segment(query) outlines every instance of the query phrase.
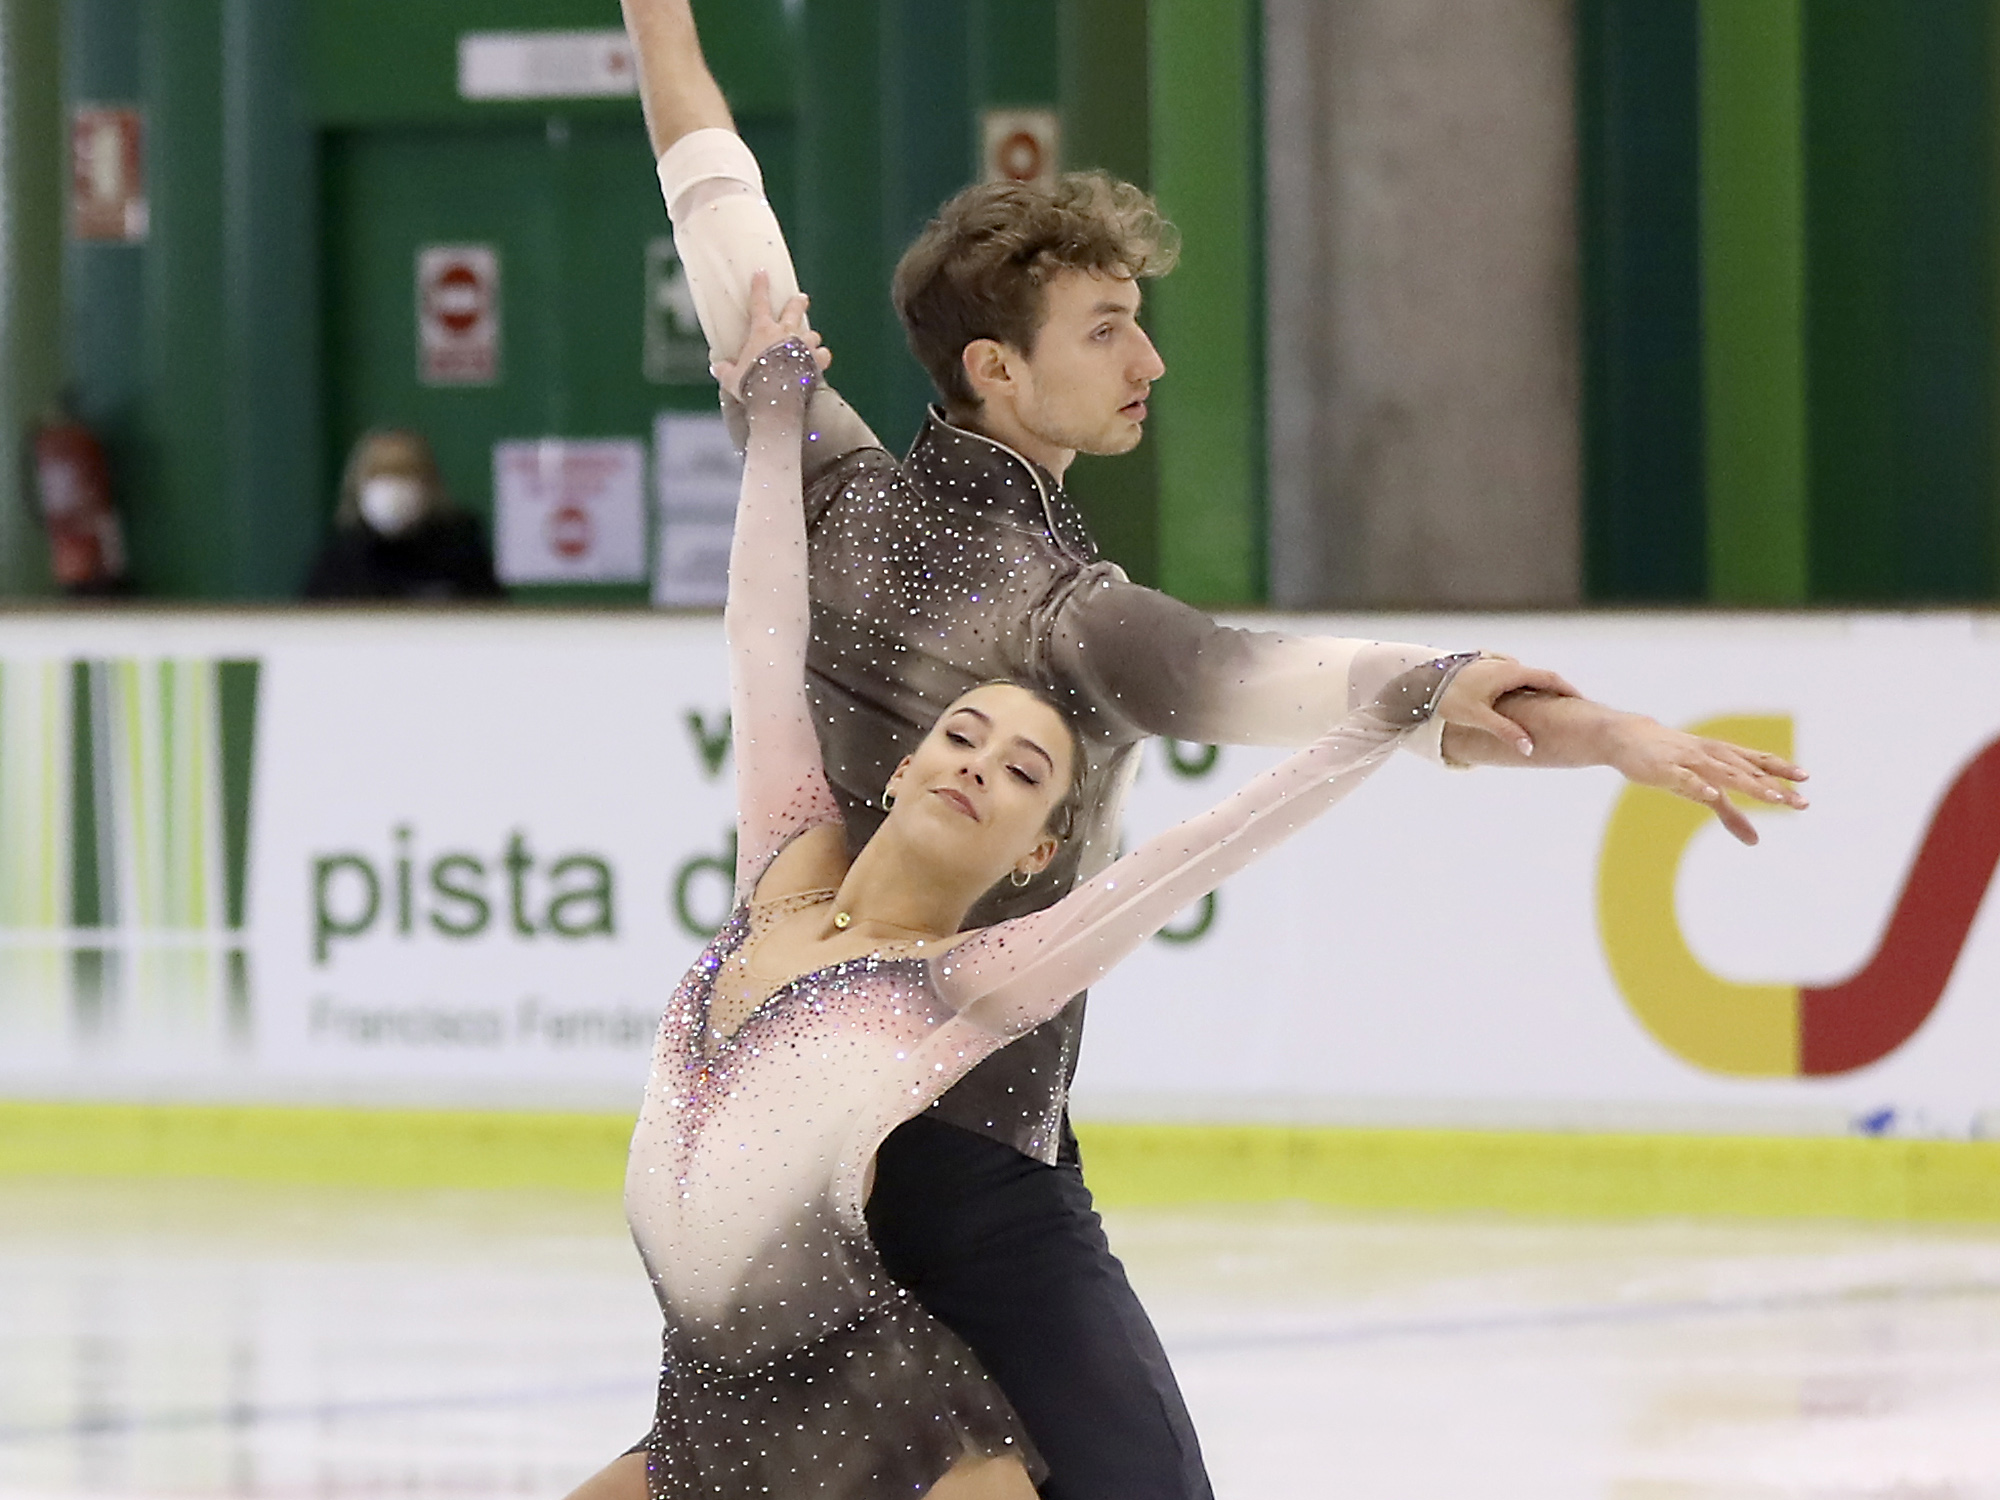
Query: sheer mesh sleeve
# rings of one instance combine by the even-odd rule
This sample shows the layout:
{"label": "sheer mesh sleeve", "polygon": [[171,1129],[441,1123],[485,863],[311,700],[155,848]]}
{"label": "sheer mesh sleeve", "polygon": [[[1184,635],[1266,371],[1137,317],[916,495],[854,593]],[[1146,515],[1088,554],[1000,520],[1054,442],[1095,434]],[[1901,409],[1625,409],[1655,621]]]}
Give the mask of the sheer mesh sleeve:
{"label": "sheer mesh sleeve", "polygon": [[1449,679],[1475,654],[1435,659],[1388,680],[1371,702],[1342,718],[1329,732],[1203,814],[1178,825],[1118,861],[1049,909],[984,929],[932,963],[935,984],[947,1004],[986,1029],[1014,1036],[1043,1023],[1185,907],[1338,802],[1376,770],[1402,739],[1427,723]]}
{"label": "sheer mesh sleeve", "polygon": [[737,776],[738,820],[737,899],[745,899],[777,850],[802,829],[840,816],[827,780],[805,690],[805,658],[810,626],[806,539],[801,488],[801,440],[806,402],[818,374],[810,352],[794,340],[767,351],[746,372],[743,385],[749,440],[730,561],[729,585],[724,617],[730,658],[732,746]]}
{"label": "sheer mesh sleeve", "polygon": [[[1158,591],[1107,579],[1078,595],[1063,613],[1051,646],[1065,675],[1084,682],[1145,732],[1204,743],[1254,744],[1296,748],[1309,743],[1350,712],[1368,702],[1397,674],[1442,655],[1435,647],[1356,639],[1294,635],[1221,626],[1200,611]],[[1407,737],[1407,749],[1439,759],[1442,723],[1433,721]]]}
{"label": "sheer mesh sleeve", "polygon": [[[769,274],[772,307],[780,308],[800,290],[790,251],[764,192],[760,166],[746,144],[732,131],[709,127],[681,137],[658,159],[657,170],[690,296],[714,360],[735,359],[748,333],[751,280],[759,270]],[[808,408],[803,478],[809,483],[838,458],[858,448],[881,446],[870,428],[837,393],[822,383],[815,386]],[[743,446],[742,410],[727,392],[723,403],[739,446]]]}

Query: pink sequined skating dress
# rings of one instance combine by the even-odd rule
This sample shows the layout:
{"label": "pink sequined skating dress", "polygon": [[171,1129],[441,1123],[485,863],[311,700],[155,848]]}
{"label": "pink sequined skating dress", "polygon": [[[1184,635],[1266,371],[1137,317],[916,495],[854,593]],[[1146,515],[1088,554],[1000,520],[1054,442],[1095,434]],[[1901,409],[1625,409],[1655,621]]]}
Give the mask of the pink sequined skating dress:
{"label": "pink sequined skating dress", "polygon": [[[1037,1466],[1015,1413],[963,1344],[888,1276],[862,1219],[867,1168],[881,1139],[1011,1039],[1041,1024],[1182,908],[1358,785],[1429,712],[1458,659],[1430,663],[1394,678],[1366,708],[1208,812],[1147,843],[1048,909],[979,931],[938,953],[903,944],[790,979],[757,973],[756,939],[776,918],[833,896],[831,890],[758,901],[759,878],[789,840],[840,815],[824,774],[803,680],[808,621],[805,534],[799,487],[802,410],[815,377],[809,355],[791,343],[768,353],[746,377],[751,438],[732,560],[728,610],[739,837],[736,910],[677,988],[664,1017],[632,1146],[625,1195],[630,1224],[665,1316],[665,1349],[655,1426],[645,1442],[653,1496],[919,1496],[966,1454],[1017,1454]],[[755,1007],[729,1034],[711,1024],[711,1005],[721,984]]]}

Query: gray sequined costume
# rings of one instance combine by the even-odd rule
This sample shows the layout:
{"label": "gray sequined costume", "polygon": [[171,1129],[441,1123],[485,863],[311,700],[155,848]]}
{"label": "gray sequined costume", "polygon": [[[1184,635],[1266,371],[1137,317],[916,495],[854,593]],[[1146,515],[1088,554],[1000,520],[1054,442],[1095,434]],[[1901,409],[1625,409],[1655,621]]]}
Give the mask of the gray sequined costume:
{"label": "gray sequined costume", "polygon": [[[1004,891],[971,915],[977,925],[1044,908],[1116,853],[1120,800],[1144,738],[1296,747],[1308,744],[1398,671],[1442,654],[1432,647],[1230,629],[1159,591],[1135,586],[1099,554],[1085,524],[1052,475],[1011,449],[932,415],[906,459],[898,462],[838,394],[820,385],[809,408],[803,467],[811,535],[813,634],[808,667],[828,772],[857,844],[873,831],[887,774],[961,692],[996,678],[1035,682],[1064,699],[1086,740],[1089,775],[1077,831],[1055,863],[1024,889]],[[764,198],[756,160],[732,133],[706,129],[682,138],[659,162],[659,177],[698,312],[716,358],[733,358],[745,336],[752,272],[770,273],[774,306],[797,291],[788,251]],[[943,1119],[1053,1163],[1083,1025],[1082,996],[1041,1029],[992,1059],[932,1107]],[[1440,723],[1408,736],[1411,749],[1438,758]]]}
{"label": "gray sequined costume", "polygon": [[[1001,887],[971,918],[978,926],[1043,908],[1072,886],[1080,869],[1100,865],[1116,830],[1116,788],[1144,731],[1078,679],[1057,643],[1084,596],[1123,577],[1099,556],[1082,518],[1047,474],[1003,446],[950,425],[934,414],[903,464],[878,447],[857,448],[813,484],[808,500],[814,607],[808,678],[829,772],[858,848],[882,817],[876,796],[895,765],[953,700],[984,681],[1033,681],[1064,698],[1083,737],[1090,786],[1080,800],[1079,827],[1048,870],[1024,888]],[[1052,1160],[1081,1035],[1084,1001],[1079,995],[1060,1015],[981,1067],[932,1106],[936,1114]]]}
{"label": "gray sequined costume", "polygon": [[[732,558],[728,614],[739,841],[735,915],[680,983],[663,1019],[627,1171],[626,1211],[666,1320],[665,1353],[656,1425],[646,1442],[652,1495],[672,1500],[719,1495],[823,1496],[838,1500],[924,1492],[965,1455],[1032,1454],[1011,1407],[958,1339],[888,1276],[863,1219],[864,1177],[882,1139],[1014,1039],[1032,1032],[1179,910],[1356,788],[1430,712],[1459,657],[1406,670],[1317,740],[1218,805],[1127,854],[1051,906],[941,944],[910,941],[867,950],[798,977],[758,969],[758,941],[774,921],[835,900],[833,889],[762,895],[763,875],[793,838],[840,817],[804,685],[809,633],[799,445],[812,360],[796,342],[770,352],[748,375],[752,437]],[[729,1029],[713,1018],[719,993],[744,1020]]]}

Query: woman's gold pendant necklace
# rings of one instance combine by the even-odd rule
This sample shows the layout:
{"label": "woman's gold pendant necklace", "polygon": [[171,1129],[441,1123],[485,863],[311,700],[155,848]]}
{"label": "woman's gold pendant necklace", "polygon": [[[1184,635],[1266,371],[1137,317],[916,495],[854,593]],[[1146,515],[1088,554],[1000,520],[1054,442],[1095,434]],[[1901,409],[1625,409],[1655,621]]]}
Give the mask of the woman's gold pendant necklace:
{"label": "woman's gold pendant necklace", "polygon": [[[879,926],[887,927],[909,935],[896,941],[913,942],[922,947],[936,935],[924,929],[903,926],[899,924],[878,921]],[[836,910],[832,916],[832,926],[838,931],[845,931],[852,927],[855,919],[852,913],[846,911]]]}

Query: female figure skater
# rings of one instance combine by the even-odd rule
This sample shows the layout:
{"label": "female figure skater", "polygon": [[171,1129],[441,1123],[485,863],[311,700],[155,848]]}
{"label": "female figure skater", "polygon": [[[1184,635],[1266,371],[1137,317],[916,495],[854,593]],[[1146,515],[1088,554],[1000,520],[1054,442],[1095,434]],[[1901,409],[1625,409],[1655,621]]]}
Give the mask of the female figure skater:
{"label": "female figure skater", "polygon": [[[888,1276],[862,1219],[874,1152],[883,1138],[1006,1042],[1042,1023],[1178,912],[1356,786],[1421,722],[1466,656],[1418,662],[1382,647],[1373,702],[1212,810],[1149,842],[1045,911],[968,933],[959,929],[977,900],[1002,879],[1025,881],[1054,858],[1067,828],[1078,742],[1060,707],[1026,686],[988,683],[960,697],[887,780],[881,829],[851,858],[809,709],[803,667],[808,636],[807,553],[800,480],[805,405],[822,361],[797,298],[774,319],[760,276],[744,355],[717,373],[747,404],[749,443],[726,605],[739,814],[736,910],[677,988],[664,1016],[627,1170],[627,1214],[666,1319],[657,1422],[643,1443],[578,1490],[573,1498],[739,1496],[1032,1500],[1039,1464],[1014,1413],[962,1343]],[[926,537],[884,536],[882,546],[923,548]]]}

